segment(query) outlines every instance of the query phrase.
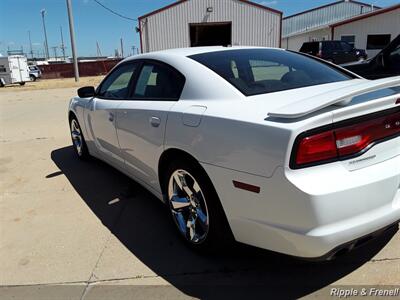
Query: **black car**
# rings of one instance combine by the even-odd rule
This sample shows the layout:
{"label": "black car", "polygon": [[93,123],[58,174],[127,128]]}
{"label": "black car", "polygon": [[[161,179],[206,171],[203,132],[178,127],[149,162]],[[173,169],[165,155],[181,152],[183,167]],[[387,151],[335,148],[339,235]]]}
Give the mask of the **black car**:
{"label": "black car", "polygon": [[367,59],[367,55],[365,50],[360,49],[356,49],[348,43],[343,41],[317,41],[313,42],[305,42],[300,49],[300,52],[307,53],[337,64],[341,64],[350,62],[363,60]]}
{"label": "black car", "polygon": [[384,77],[399,76],[400,74],[400,35],[398,35],[391,43],[373,58],[363,62],[353,64],[341,65],[345,68],[366,78],[371,79],[386,78]]}

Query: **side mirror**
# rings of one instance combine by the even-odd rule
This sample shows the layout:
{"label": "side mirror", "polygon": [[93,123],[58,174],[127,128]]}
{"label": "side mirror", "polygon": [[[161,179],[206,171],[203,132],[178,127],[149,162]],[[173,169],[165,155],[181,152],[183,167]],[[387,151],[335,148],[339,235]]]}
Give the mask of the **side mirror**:
{"label": "side mirror", "polygon": [[95,95],[95,88],[92,86],[84,86],[86,87],[82,87],[77,90],[78,96],[81,98],[85,98],[94,97]]}

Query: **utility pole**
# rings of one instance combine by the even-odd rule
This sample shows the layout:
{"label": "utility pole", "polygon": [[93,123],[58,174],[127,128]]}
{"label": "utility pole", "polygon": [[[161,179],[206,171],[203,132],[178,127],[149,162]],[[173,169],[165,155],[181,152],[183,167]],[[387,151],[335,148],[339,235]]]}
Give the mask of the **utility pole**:
{"label": "utility pole", "polygon": [[134,45],[131,47],[132,51],[132,55],[135,55],[135,49],[136,47]]}
{"label": "utility pole", "polygon": [[63,36],[62,26],[60,26],[61,40],[61,45],[60,47],[62,51],[63,57],[64,62],[65,60],[65,48],[66,48],[64,43]]}
{"label": "utility pole", "polygon": [[75,40],[74,25],[72,11],[72,7],[71,0],[66,0],[68,12],[69,23],[70,35],[71,41],[71,45],[73,60],[74,69],[75,81],[78,82],[79,80],[79,74],[77,57],[76,53]]}
{"label": "utility pole", "polygon": [[57,49],[58,47],[57,46],[54,46],[50,48],[53,49],[54,57],[57,62]]}
{"label": "utility pole", "polygon": [[42,20],[43,28],[44,32],[45,42],[45,48],[46,58],[49,59],[49,50],[48,46],[47,33],[45,23],[45,13],[46,13],[45,9],[43,9],[41,10]]}
{"label": "utility pole", "polygon": [[97,52],[97,56],[100,57],[102,56],[101,50],[99,44],[97,40],[96,42]]}
{"label": "utility pole", "polygon": [[30,51],[31,59],[33,59],[33,52],[32,48],[31,35],[29,30],[28,32],[29,41],[30,47]]}
{"label": "utility pole", "polygon": [[121,57],[124,58],[123,42],[123,40],[124,39],[120,38],[121,52]]}

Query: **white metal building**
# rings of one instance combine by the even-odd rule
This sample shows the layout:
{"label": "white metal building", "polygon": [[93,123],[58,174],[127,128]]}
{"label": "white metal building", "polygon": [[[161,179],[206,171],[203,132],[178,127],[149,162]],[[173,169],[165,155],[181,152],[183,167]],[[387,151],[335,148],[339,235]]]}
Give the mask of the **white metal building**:
{"label": "white metal building", "polygon": [[139,17],[139,28],[142,53],[164,49],[196,46],[229,45],[238,45],[261,46],[279,47],[281,40],[281,30],[282,12],[264,6],[247,0],[181,0],[163,8]]}
{"label": "white metal building", "polygon": [[342,0],[318,7],[290,16],[283,18],[282,29],[282,48],[298,51],[304,42],[326,40],[331,40],[332,38],[330,26],[332,24],[379,9],[379,7],[364,3],[352,0]]}
{"label": "white metal building", "polygon": [[354,45],[355,48],[366,49],[369,57],[373,57],[374,56],[389,43],[400,34],[400,4],[378,10],[331,25],[331,31],[334,40],[344,40]]}

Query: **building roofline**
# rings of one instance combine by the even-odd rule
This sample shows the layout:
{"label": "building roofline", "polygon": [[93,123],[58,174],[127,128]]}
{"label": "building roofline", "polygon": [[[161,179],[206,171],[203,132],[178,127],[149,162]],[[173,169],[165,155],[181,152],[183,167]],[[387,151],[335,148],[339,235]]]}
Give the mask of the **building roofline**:
{"label": "building roofline", "polygon": [[398,9],[400,9],[400,4],[396,4],[396,5],[391,6],[374,11],[364,14],[342,21],[332,24],[329,26],[332,28],[342,25],[350,23],[367,18],[384,13],[392,11]]}
{"label": "building roofline", "polygon": [[239,0],[237,1],[242,2],[259,8],[272,12],[282,15],[283,15],[283,12],[279,10],[271,8],[267,6],[257,3],[253,2],[249,0]]}
{"label": "building roofline", "polygon": [[[177,1],[172,3],[166,6],[165,6],[153,11],[139,17],[138,16],[138,20],[140,20],[159,13],[163,11],[167,10],[173,7],[181,4],[190,0],[179,0]],[[251,5],[268,11],[279,14],[282,16],[283,14],[283,12],[254,2],[247,0],[237,0],[237,1]]]}
{"label": "building roofline", "polygon": [[[283,20],[297,16],[310,12],[324,8],[335,5],[337,4],[346,2],[346,0],[340,0],[338,1],[320,6],[303,11],[289,16],[284,17]],[[353,3],[365,6],[372,7],[372,6],[378,9],[381,9],[381,7],[358,1],[352,0],[348,0],[347,2]]]}
{"label": "building roofline", "polygon": [[161,12],[168,9],[183,3],[188,1],[190,0],[179,0],[177,1],[165,6],[153,11],[139,17],[138,18],[139,20]]}
{"label": "building roofline", "polygon": [[289,38],[291,37],[300,35],[315,31],[319,30],[328,29],[331,27],[329,24],[324,24],[326,25],[322,25],[315,27],[314,27],[310,29],[306,29],[301,31],[297,31],[286,35],[282,35],[282,38]]}

